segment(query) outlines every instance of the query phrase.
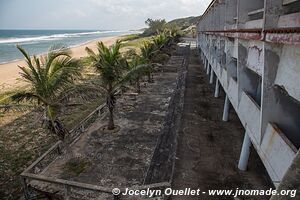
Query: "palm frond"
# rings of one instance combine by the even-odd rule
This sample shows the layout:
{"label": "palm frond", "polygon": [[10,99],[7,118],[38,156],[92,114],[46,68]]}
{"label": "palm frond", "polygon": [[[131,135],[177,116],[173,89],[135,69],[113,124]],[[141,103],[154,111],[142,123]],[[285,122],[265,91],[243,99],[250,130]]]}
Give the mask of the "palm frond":
{"label": "palm frond", "polygon": [[31,59],[24,49],[18,46],[18,48],[24,56],[27,61],[27,66],[18,66],[21,70],[21,75],[25,80],[31,84],[30,92],[26,91],[16,93],[10,98],[16,102],[29,101],[33,101],[39,103],[47,105],[54,105],[59,103],[57,99],[63,93],[65,89],[69,88],[74,82],[74,80],[81,78],[81,66],[79,63],[79,61],[70,57],[70,53],[68,49],[64,48],[53,49],[49,51],[47,55],[39,58],[35,56]]}
{"label": "palm frond", "polygon": [[97,62],[98,61],[98,57],[97,56],[94,52],[94,51],[87,47],[85,49],[92,61],[93,62]]}
{"label": "palm frond", "polygon": [[3,112],[3,113],[7,112],[12,111],[22,112],[34,109],[34,108],[38,108],[34,105],[30,104],[0,104],[0,113]]}
{"label": "palm frond", "polygon": [[11,100],[15,102],[19,103],[23,101],[33,102],[34,101],[41,102],[45,104],[48,104],[48,101],[42,97],[31,92],[21,91],[23,92],[18,92],[10,96]]}
{"label": "palm frond", "polygon": [[139,76],[143,74],[149,69],[150,65],[148,64],[142,64],[140,65],[139,65],[132,69],[127,73],[114,85],[113,86],[113,87],[115,90],[129,81],[135,78],[137,77],[135,76]]}
{"label": "palm frond", "polygon": [[91,50],[87,49],[87,51],[89,55],[92,60],[92,66],[98,71],[103,83],[107,89],[109,85],[113,85],[119,81],[124,73],[124,72],[128,70],[129,68],[127,61],[120,52],[121,45],[121,41],[118,41],[110,47],[106,46],[103,42],[99,42],[97,45],[97,54]]}
{"label": "palm frond", "polygon": [[66,100],[75,96],[80,99],[85,100],[102,96],[107,93],[107,89],[101,86],[93,84],[85,84],[87,83],[83,84],[74,85],[64,90],[64,91],[58,98],[60,103],[61,102],[67,102]]}

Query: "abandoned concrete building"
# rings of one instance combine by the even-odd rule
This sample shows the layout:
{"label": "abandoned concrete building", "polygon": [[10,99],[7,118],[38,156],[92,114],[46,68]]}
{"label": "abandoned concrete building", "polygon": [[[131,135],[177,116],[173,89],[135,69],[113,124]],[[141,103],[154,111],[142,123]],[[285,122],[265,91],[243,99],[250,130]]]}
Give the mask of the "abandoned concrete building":
{"label": "abandoned concrete building", "polygon": [[[106,103],[100,106],[70,131],[70,138],[66,145],[59,141],[27,168],[21,175],[25,199],[33,199],[41,194],[49,199],[84,199],[88,200],[123,199],[152,199],[150,198],[131,198],[112,193],[112,189],[119,186],[118,193],[126,187],[131,187],[137,190],[154,189],[163,190],[170,187],[177,189],[200,187],[204,189],[226,188],[234,189],[240,186],[263,189],[269,188],[296,189],[299,196],[300,174],[300,155],[298,151],[300,143],[300,0],[213,0],[205,11],[197,25],[197,38],[183,38],[184,42],[174,47],[169,61],[160,72],[154,75],[156,82],[146,84],[141,95],[126,94],[120,91],[119,108],[116,114],[116,122],[123,126],[118,133],[110,134],[100,129],[107,117]],[[65,166],[74,157],[89,157],[87,170],[74,176],[66,173]],[[179,197],[170,197],[174,200],[205,199],[229,199],[221,197]],[[168,199],[169,197],[158,195],[156,199]],[[256,157],[248,162],[252,151]],[[272,198],[287,199],[286,195]],[[255,168],[251,173],[248,164]],[[261,177],[267,173],[267,181]],[[269,199],[269,197],[248,199]]]}
{"label": "abandoned concrete building", "polygon": [[[224,121],[228,121],[228,111],[230,107],[234,109],[245,129],[245,134],[238,164],[239,170],[246,170],[249,154],[250,144],[256,150],[276,188],[281,182],[297,153],[300,146],[300,21],[300,0],[213,0],[200,19],[197,28],[197,45],[206,71],[210,78],[210,83],[215,85],[215,97],[218,97],[220,88],[226,92],[223,116]],[[294,168],[294,173],[298,170]]]}

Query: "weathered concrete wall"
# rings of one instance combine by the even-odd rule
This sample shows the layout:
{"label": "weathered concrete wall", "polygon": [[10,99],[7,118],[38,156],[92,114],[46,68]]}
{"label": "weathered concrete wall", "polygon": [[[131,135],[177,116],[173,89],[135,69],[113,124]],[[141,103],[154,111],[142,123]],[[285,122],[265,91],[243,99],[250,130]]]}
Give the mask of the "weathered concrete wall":
{"label": "weathered concrete wall", "polygon": [[198,23],[198,47],[204,63],[212,69],[213,76],[216,76],[227,95],[233,107],[237,113],[244,127],[275,185],[279,184],[300,147],[300,46],[300,1],[264,0],[214,0]]}

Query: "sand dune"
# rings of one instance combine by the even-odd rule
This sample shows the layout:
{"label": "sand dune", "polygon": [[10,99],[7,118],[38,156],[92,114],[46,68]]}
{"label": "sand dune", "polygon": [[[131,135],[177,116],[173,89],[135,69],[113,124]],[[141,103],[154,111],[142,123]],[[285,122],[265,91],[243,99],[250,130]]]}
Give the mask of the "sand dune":
{"label": "sand dune", "polygon": [[[15,61],[3,64],[0,64],[0,92],[6,91],[13,88],[22,87],[26,85],[25,81],[20,80],[20,76],[19,74],[20,70],[17,65],[21,66],[25,66],[25,61],[23,60],[18,60],[20,61]],[[112,37],[102,38],[98,40],[94,40],[85,44],[75,47],[71,48],[72,54],[75,58],[79,58],[87,56],[87,54],[84,47],[88,47],[94,50],[96,47],[97,42],[101,40],[102,41],[107,45],[109,45],[113,44],[116,40],[120,38],[122,36],[115,36],[117,37]]]}

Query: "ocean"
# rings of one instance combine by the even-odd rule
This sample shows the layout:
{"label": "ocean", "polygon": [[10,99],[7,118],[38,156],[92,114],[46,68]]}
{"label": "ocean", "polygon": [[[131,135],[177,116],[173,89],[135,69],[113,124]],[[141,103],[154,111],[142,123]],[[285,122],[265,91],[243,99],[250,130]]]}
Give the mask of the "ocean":
{"label": "ocean", "polygon": [[123,35],[133,33],[130,31],[121,31],[99,30],[0,30],[0,63],[10,62],[16,60],[24,58],[16,47],[17,44],[21,46],[31,55],[35,54],[36,55],[47,52],[51,46],[56,45],[60,46],[71,47],[79,45],[98,38],[108,37],[115,36]]}

